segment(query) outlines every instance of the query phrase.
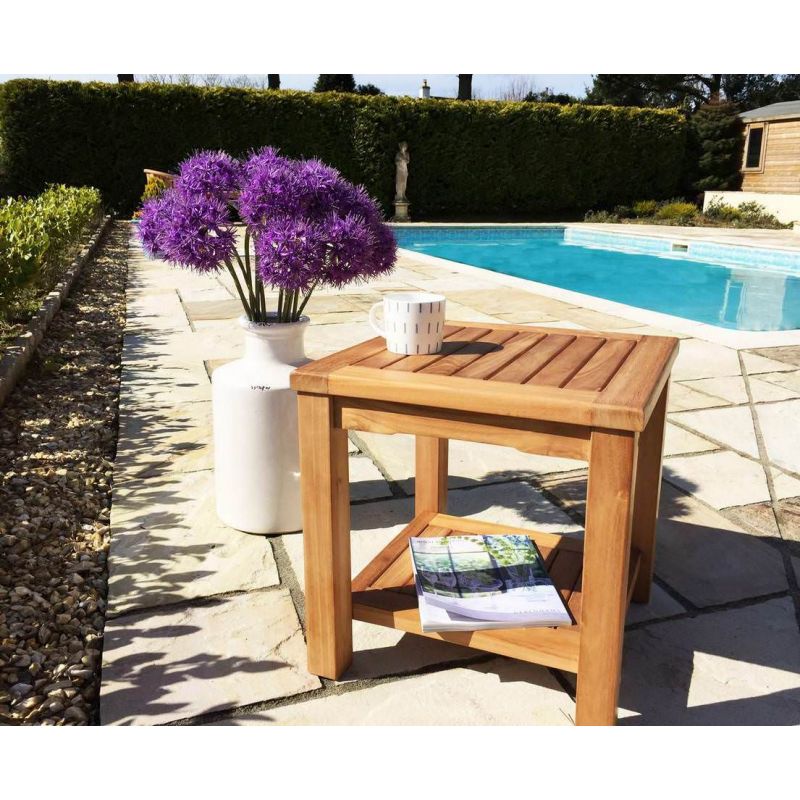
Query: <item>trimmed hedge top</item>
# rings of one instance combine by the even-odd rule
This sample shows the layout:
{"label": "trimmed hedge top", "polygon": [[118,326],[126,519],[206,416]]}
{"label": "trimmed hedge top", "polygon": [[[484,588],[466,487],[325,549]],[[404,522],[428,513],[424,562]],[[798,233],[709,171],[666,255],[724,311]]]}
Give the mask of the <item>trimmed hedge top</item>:
{"label": "trimmed hedge top", "polygon": [[389,214],[394,190],[394,159],[399,141],[408,141],[411,156],[408,189],[414,219],[455,216],[533,216],[629,203],[640,197],[668,197],[678,190],[683,170],[686,132],[683,117],[676,111],[600,106],[416,99],[343,94],[146,84],[112,84],[23,80],[10,81],[0,87],[0,168],[7,192],[36,193],[48,182],[97,185],[111,209],[128,214],[136,208],[144,183],[143,168],[171,171],[193,150],[212,148],[240,155],[255,147],[272,144],[291,157],[317,157],[339,169],[348,179],[364,184]]}
{"label": "trimmed hedge top", "polygon": [[28,293],[42,293],[52,289],[66,268],[72,251],[79,243],[81,235],[88,225],[97,221],[102,210],[100,195],[95,188],[57,186],[49,186],[41,195],[29,198],[8,198],[0,203],[0,318],[1,322],[14,313],[16,304]]}

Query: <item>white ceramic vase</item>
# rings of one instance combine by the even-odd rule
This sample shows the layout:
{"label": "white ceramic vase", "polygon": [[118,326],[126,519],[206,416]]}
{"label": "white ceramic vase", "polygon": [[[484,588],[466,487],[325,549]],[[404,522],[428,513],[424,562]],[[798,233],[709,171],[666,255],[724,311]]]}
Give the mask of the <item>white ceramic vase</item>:
{"label": "white ceramic vase", "polygon": [[244,331],[245,347],[244,357],[219,367],[212,374],[212,392],[216,502],[218,516],[226,525],[245,532],[261,534],[295,531],[302,528],[300,492],[296,394],[289,386],[289,376],[295,368],[308,362],[304,350],[304,334],[310,319],[303,316],[299,322],[256,324],[242,317],[240,323]]}

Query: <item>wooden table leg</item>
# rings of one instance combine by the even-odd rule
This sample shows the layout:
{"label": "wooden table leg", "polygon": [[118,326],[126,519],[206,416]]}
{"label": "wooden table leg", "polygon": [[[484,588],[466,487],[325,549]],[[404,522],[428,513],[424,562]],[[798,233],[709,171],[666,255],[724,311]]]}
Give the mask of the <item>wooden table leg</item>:
{"label": "wooden table leg", "polygon": [[349,483],[346,430],[334,427],[332,402],[328,397],[298,394],[301,483],[304,527],[305,603],[308,669],[311,673],[337,680],[352,662],[352,619]]}
{"label": "wooden table leg", "polygon": [[668,391],[668,383],[662,391],[657,404],[644,431],[640,434],[634,493],[634,505],[632,529],[632,544],[641,554],[640,569],[633,589],[632,600],[638,603],[649,603],[655,557],[656,530],[661,484],[662,458]]}
{"label": "wooden table leg", "polygon": [[615,724],[621,668],[623,635],[627,603],[627,581],[629,564],[633,485],[636,463],[636,435],[628,432],[593,431],[591,439],[582,586],[581,630],[577,680],[576,723],[580,725],[610,725]]}
{"label": "wooden table leg", "polygon": [[425,511],[446,513],[447,499],[448,467],[448,439],[427,436],[417,435],[415,447],[415,511],[417,515]]}

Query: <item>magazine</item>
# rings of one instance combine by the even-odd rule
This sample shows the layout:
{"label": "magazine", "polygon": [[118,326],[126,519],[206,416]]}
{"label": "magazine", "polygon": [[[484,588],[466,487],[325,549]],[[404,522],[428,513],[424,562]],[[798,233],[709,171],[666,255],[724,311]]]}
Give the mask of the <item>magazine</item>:
{"label": "magazine", "polygon": [[543,560],[534,541],[526,535],[471,535],[440,537],[411,537],[409,540],[423,632],[571,625],[572,621],[560,595],[546,571]]}

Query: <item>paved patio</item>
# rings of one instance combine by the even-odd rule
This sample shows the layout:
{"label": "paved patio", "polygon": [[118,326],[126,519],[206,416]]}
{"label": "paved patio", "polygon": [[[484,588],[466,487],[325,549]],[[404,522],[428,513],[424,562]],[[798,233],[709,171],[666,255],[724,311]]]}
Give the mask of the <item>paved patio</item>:
{"label": "paved patio", "polygon": [[[104,724],[447,724],[570,724],[574,714],[573,676],[392,630],[354,623],[355,662],[341,683],[321,680],[305,671],[302,536],[256,537],[229,530],[214,514],[209,376],[216,366],[240,355],[239,304],[225,279],[204,278],[145,258],[132,242],[114,491],[101,713]],[[651,604],[629,611],[620,706],[622,724],[798,724],[800,716],[800,347],[736,350],[683,335],[670,398],[655,587]],[[314,358],[370,337],[366,312],[384,291],[419,289],[446,293],[449,318],[663,333],[639,323],[503,286],[488,273],[478,278],[403,256],[389,279],[316,296],[309,304],[308,354]],[[581,531],[586,482],[585,464],[475,444],[451,442],[450,510],[457,514],[556,531]],[[351,439],[353,572],[358,571],[413,516],[412,440],[363,433]]]}

